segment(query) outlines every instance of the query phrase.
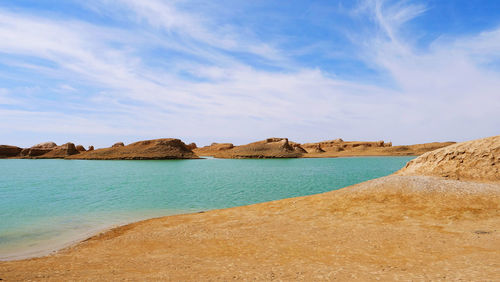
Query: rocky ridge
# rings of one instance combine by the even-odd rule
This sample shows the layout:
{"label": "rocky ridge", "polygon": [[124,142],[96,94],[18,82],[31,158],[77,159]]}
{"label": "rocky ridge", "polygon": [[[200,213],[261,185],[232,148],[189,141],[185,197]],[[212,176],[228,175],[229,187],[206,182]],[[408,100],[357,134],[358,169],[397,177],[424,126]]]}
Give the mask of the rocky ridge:
{"label": "rocky ridge", "polygon": [[405,167],[398,172],[399,175],[417,175],[436,176],[459,180],[488,181],[500,182],[500,135],[461,143],[459,143],[426,153],[415,159],[407,163]]}
{"label": "rocky ridge", "polygon": [[303,148],[299,144],[291,145],[287,138],[268,138],[268,139],[256,142],[251,143],[246,145],[237,146],[229,149],[220,150],[214,154],[214,157],[219,158],[296,158],[301,157],[304,152]]}
{"label": "rocky ridge", "polygon": [[191,159],[198,158],[188,146],[179,139],[167,138],[163,139],[159,139],[140,141],[125,146],[122,142],[115,144],[110,148],[106,148],[86,151],[79,154],[68,157],[68,159],[82,159],[105,160],[125,160],[170,159]]}

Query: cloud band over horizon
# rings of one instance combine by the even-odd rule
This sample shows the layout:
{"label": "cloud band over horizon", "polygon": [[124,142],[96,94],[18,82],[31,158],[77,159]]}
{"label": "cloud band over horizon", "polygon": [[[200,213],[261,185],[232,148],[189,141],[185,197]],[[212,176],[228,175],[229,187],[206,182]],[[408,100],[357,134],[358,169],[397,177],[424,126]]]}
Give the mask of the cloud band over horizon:
{"label": "cloud band over horizon", "polygon": [[[451,7],[432,1],[340,1],[330,4],[319,1],[301,1],[288,5],[282,1],[225,1],[91,0],[84,3],[68,1],[56,7],[52,1],[22,1],[0,5],[0,143],[27,146],[44,141],[70,142],[107,147],[117,141],[130,142],[150,138],[173,137],[200,144],[225,141],[243,143],[275,136],[302,142],[341,138],[348,140],[387,140],[399,145],[435,141],[461,141],[500,134],[500,9],[491,9],[496,1],[477,1],[474,14],[461,1],[454,1],[454,14],[447,14]],[[469,20],[468,28],[461,26]]]}

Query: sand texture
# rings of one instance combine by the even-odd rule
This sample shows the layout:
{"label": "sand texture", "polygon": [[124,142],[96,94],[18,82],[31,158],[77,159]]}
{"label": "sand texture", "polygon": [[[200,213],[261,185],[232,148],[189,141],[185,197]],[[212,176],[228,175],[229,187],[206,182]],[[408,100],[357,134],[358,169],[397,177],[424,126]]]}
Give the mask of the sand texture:
{"label": "sand texture", "polygon": [[115,144],[109,148],[98,149],[84,152],[68,157],[68,159],[82,159],[105,160],[116,160],[120,159],[131,160],[162,159],[192,159],[197,157],[180,139],[156,139],[154,140],[149,140],[136,142],[126,146],[120,142]]}
{"label": "sand texture", "polygon": [[458,179],[480,181],[489,181],[500,182],[500,135],[492,137],[460,143],[437,150],[429,152],[409,162],[403,169],[398,172],[401,175],[424,175],[446,177],[452,179]]}
{"label": "sand texture", "polygon": [[0,262],[0,278],[7,280],[158,280],[285,280],[398,280],[460,280],[491,281],[500,279],[500,184],[455,181],[423,176],[389,176],[328,193],[202,213],[173,216],[143,221],[111,230],[51,256],[18,261]]}

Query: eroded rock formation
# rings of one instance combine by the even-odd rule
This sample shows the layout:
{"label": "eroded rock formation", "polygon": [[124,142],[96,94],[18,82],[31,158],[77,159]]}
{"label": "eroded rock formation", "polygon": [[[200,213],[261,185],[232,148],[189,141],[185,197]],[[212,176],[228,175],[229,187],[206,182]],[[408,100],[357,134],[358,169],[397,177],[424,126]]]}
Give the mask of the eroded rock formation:
{"label": "eroded rock formation", "polygon": [[456,144],[440,149],[426,153],[411,161],[402,169],[397,173],[400,175],[417,175],[436,176],[462,180],[485,181],[495,181],[500,182],[500,135]]}
{"label": "eroded rock formation", "polygon": [[256,142],[245,145],[237,146],[231,149],[227,150],[220,151],[213,156],[220,158],[296,158],[302,156],[303,153],[301,151],[298,147],[295,148],[289,143],[287,138],[268,138],[268,139],[261,141]]}
{"label": "eroded rock formation", "polygon": [[4,145],[0,145],[0,158],[3,158],[18,157],[22,150],[22,148],[16,146]]}
{"label": "eroded rock formation", "polygon": [[85,159],[108,160],[118,160],[122,159],[127,160],[166,159],[188,159],[197,158],[197,157],[190,148],[179,139],[156,139],[154,140],[149,140],[136,142],[126,146],[114,145],[110,148],[99,149],[80,153],[80,154],[68,157],[70,159]]}

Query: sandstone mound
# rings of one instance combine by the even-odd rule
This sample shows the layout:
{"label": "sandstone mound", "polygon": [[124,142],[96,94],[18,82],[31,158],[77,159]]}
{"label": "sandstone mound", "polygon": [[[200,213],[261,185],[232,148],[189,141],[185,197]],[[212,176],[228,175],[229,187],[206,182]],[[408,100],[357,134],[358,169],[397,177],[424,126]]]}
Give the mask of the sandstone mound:
{"label": "sandstone mound", "polygon": [[308,153],[322,153],[326,152],[322,149],[320,144],[315,144],[317,145],[311,146],[308,148]]}
{"label": "sandstone mound", "polygon": [[187,147],[191,150],[193,150],[197,148],[197,144],[193,142],[187,145]]}
{"label": "sandstone mound", "polygon": [[45,143],[40,143],[31,147],[31,148],[42,149],[52,149],[58,146],[57,145],[57,144],[53,142],[43,142]]}
{"label": "sandstone mound", "polygon": [[40,143],[29,148],[26,148],[21,151],[19,156],[25,158],[31,158],[41,156],[51,151],[58,146],[57,145],[57,144],[53,142],[43,142],[45,143]]}
{"label": "sandstone mound", "polygon": [[212,156],[219,153],[219,151],[229,150],[230,149],[234,148],[234,145],[231,143],[212,143],[211,145],[202,147],[200,148],[196,148],[193,150],[197,155],[204,156]]}
{"label": "sandstone mound", "polygon": [[21,153],[22,149],[22,148],[14,146],[6,145],[0,145],[0,158],[3,158],[16,157]]}
{"label": "sandstone mound", "polygon": [[500,182],[500,135],[492,137],[455,144],[444,148],[429,152],[411,161],[402,169],[396,174],[403,175],[421,175],[445,177],[453,179],[480,181],[489,181]]}
{"label": "sandstone mound", "polygon": [[181,140],[169,138],[171,139],[160,139],[141,141],[130,144],[126,146],[115,146],[108,148],[87,151],[67,158],[71,159],[84,159],[107,160],[136,160],[159,159],[192,159],[197,157]]}
{"label": "sandstone mound", "polygon": [[76,148],[76,146],[72,143],[67,143],[60,146],[53,147],[50,151],[42,155],[32,157],[35,158],[46,159],[59,158],[63,158],[80,153]]}
{"label": "sandstone mound", "polygon": [[295,152],[303,154],[308,152],[298,143],[294,142],[292,142],[290,141],[289,143],[295,151]]}
{"label": "sandstone mound", "polygon": [[88,147],[88,151],[93,151],[94,150],[94,146],[91,145]]}
{"label": "sandstone mound", "polygon": [[296,158],[302,156],[303,153],[298,148],[297,150],[289,143],[287,138],[268,138],[268,139],[261,141],[256,142],[245,145],[235,147],[229,150],[221,151],[217,154],[215,154],[215,157],[222,158]]}
{"label": "sandstone mound", "polygon": [[123,142],[118,142],[114,144],[113,143],[112,147],[121,147],[125,146]]}

